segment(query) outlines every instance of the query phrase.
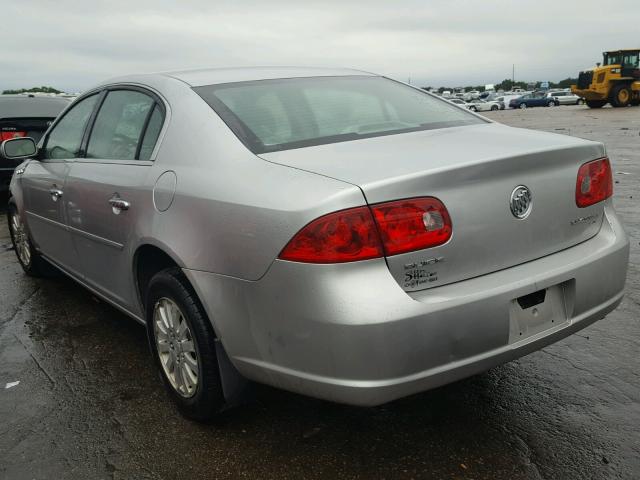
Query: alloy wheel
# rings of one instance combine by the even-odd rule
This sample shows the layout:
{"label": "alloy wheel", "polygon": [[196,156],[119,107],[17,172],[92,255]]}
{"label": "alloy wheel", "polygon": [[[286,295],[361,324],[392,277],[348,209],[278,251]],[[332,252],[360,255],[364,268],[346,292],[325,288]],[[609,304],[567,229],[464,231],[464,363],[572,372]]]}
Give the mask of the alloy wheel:
{"label": "alloy wheel", "polygon": [[19,259],[25,267],[29,267],[31,260],[31,252],[29,240],[25,227],[20,218],[18,212],[12,212],[10,226],[15,249]]}
{"label": "alloy wheel", "polygon": [[193,337],[186,319],[178,306],[173,300],[163,297],[156,302],[153,315],[154,334],[158,356],[165,375],[174,390],[181,396],[185,398],[189,398],[196,394],[199,380],[200,365]]}

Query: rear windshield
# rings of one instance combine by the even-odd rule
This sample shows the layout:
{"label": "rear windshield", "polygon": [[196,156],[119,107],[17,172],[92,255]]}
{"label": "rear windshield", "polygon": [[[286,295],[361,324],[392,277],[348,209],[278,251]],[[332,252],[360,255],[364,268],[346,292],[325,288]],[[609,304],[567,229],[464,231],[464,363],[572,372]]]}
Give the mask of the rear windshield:
{"label": "rear windshield", "polygon": [[204,86],[193,88],[219,115],[245,145],[255,153],[264,153],[385,135],[484,123],[482,119],[445,101],[421,91],[382,77],[368,76],[342,76],[265,80]]}

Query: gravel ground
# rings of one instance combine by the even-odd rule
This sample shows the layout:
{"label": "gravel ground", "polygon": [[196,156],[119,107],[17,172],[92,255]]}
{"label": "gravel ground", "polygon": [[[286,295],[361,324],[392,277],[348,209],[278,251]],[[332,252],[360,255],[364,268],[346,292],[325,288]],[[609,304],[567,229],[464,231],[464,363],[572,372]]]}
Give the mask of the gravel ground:
{"label": "gravel ground", "polygon": [[[178,415],[162,389],[148,354],[144,329],[65,278],[38,280],[24,276],[10,248],[5,219],[0,221],[0,479],[22,479],[329,478],[556,479],[631,479],[640,477],[640,325],[640,217],[637,206],[640,171],[640,108],[590,110],[585,107],[556,107],[490,113],[490,118],[510,125],[584,137],[605,142],[614,167],[616,184],[615,203],[631,237],[632,247],[626,298],[618,309],[600,322],[550,347],[476,377],[380,407],[365,409],[340,406],[257,385],[253,403],[229,413],[216,424],[203,426],[189,422]],[[17,381],[21,383],[8,389],[5,384]]]}

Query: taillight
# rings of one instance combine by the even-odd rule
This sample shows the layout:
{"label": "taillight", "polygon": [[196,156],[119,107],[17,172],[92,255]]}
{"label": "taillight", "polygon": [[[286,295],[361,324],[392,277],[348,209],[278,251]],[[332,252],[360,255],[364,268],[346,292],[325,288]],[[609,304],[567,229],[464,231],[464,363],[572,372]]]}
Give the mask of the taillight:
{"label": "taillight", "polygon": [[383,253],[379,235],[376,229],[371,212],[368,207],[358,207],[325,215],[313,221],[296,234],[280,254],[279,258],[286,260],[311,263],[340,263],[382,257]]}
{"label": "taillight", "polygon": [[440,200],[432,197],[423,197],[378,204],[371,207],[380,232],[386,256],[399,254],[411,251],[434,247],[446,243],[452,235],[452,224],[448,211]]}
{"label": "taillight", "polygon": [[437,246],[447,242],[451,236],[452,226],[448,211],[438,199],[431,197],[423,197],[377,204],[367,207],[359,207],[336,212],[320,217],[309,224],[296,234],[279,255],[279,259],[310,263],[339,263],[378,258]]}
{"label": "taillight", "polygon": [[1,131],[0,134],[0,141],[3,141],[8,140],[14,138],[22,137],[26,137],[27,133],[28,132],[20,131]]}
{"label": "taillight", "polygon": [[581,208],[589,206],[602,201],[612,196],[613,192],[613,183],[610,163],[608,158],[604,158],[583,164],[578,171],[575,197],[576,205]]}

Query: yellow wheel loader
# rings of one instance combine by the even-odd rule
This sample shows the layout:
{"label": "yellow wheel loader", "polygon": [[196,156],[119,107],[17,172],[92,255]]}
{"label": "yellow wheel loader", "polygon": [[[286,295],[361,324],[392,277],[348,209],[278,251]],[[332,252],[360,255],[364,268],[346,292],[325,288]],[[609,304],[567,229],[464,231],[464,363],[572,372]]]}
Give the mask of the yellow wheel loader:
{"label": "yellow wheel loader", "polygon": [[585,99],[587,105],[592,108],[600,108],[609,103],[614,107],[625,107],[629,105],[640,106],[640,49],[630,50],[604,51],[602,66],[599,62],[595,68],[579,72],[578,85],[572,85],[571,89],[573,93]]}

